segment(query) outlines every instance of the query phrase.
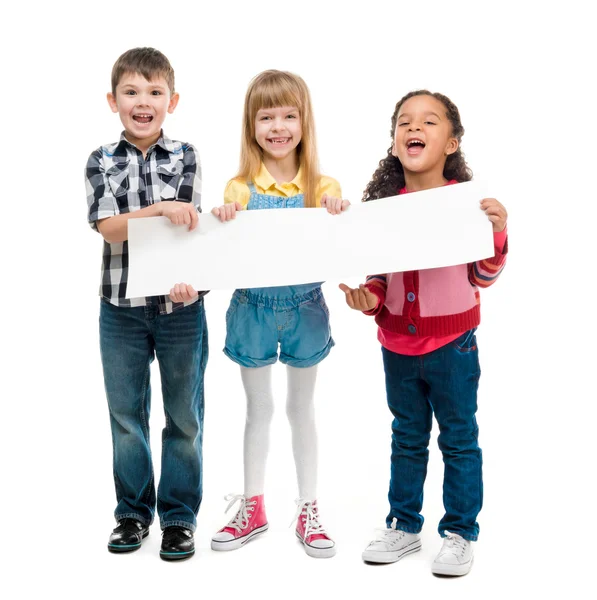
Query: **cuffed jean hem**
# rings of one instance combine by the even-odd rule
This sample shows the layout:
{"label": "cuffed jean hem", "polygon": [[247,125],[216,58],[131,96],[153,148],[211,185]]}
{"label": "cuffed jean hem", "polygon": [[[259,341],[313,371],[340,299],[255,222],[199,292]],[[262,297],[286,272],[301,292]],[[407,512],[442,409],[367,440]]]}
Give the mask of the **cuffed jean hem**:
{"label": "cuffed jean hem", "polygon": [[470,534],[466,532],[454,530],[445,529],[444,531],[439,532],[441,537],[445,539],[446,536],[444,532],[447,531],[456,534],[460,536],[466,540],[472,542],[476,542],[478,539],[478,535]]}
{"label": "cuffed jean hem", "polygon": [[280,353],[280,362],[289,366],[297,368],[309,368],[318,364],[324,360],[329,354],[332,348],[335,344],[334,340],[330,338],[329,342],[322,351],[307,359],[299,359]]}
{"label": "cuffed jean hem", "polygon": [[176,526],[182,527],[190,530],[194,533],[196,530],[196,525],[185,521],[178,520],[168,521],[160,524],[162,531],[167,527]]}
{"label": "cuffed jean hem", "polygon": [[[396,524],[396,529],[407,533],[414,534],[418,534],[422,531],[422,527],[415,527],[405,526],[400,524],[397,519]],[[391,528],[392,520],[393,522],[394,517],[391,519],[386,521],[387,528]]]}
{"label": "cuffed jean hem", "polygon": [[225,347],[223,351],[228,358],[242,367],[249,368],[259,368],[270,365],[276,363],[278,359],[277,355],[270,358],[264,359],[255,359],[247,357],[242,357],[237,355],[227,348]]}
{"label": "cuffed jean hem", "polygon": [[127,518],[131,518],[136,520],[140,522],[144,525],[148,527],[153,523],[153,519],[149,520],[149,521],[140,515],[136,513],[125,513],[123,514],[115,514],[114,516],[117,522],[123,519]]}

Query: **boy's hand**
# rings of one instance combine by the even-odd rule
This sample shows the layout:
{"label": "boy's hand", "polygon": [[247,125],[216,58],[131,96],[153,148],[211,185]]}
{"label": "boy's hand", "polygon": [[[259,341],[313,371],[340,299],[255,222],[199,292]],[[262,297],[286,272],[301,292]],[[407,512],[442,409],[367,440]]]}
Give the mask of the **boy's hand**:
{"label": "boy's hand", "polygon": [[344,284],[340,284],[339,287],[345,293],[348,306],[353,309],[361,311],[371,311],[377,307],[379,300],[377,296],[371,292],[362,284],[357,288],[353,289]]}
{"label": "boy's hand", "polygon": [[177,283],[170,291],[169,296],[173,302],[187,302],[198,295],[198,292],[190,285],[183,283]]}
{"label": "boy's hand", "polygon": [[493,232],[497,233],[503,231],[506,226],[507,218],[507,212],[504,206],[500,202],[493,198],[486,198],[480,201],[481,209],[485,212],[489,219],[493,224]]}
{"label": "boy's hand", "polygon": [[236,202],[233,204],[229,203],[212,209],[212,214],[220,219],[221,222],[225,222],[236,218],[236,211],[242,211],[243,207],[240,203]]}
{"label": "boy's hand", "polygon": [[168,201],[166,202],[160,202],[158,205],[160,209],[160,216],[166,216],[174,225],[189,225],[189,232],[198,226],[198,214],[196,208],[192,203],[173,201]]}
{"label": "boy's hand", "polygon": [[329,213],[334,215],[339,214],[343,211],[347,209],[350,204],[349,200],[344,200],[340,198],[333,197],[326,194],[324,194],[321,200],[321,207],[326,208]]}

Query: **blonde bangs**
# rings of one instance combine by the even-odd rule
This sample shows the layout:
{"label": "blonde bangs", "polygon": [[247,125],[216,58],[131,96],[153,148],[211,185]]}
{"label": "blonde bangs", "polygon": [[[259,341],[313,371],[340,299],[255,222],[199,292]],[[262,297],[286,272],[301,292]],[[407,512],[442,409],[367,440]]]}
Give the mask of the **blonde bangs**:
{"label": "blonde bangs", "polygon": [[296,107],[302,115],[303,111],[303,103],[301,99],[301,91],[295,82],[284,77],[276,78],[270,77],[260,81],[256,81],[250,97],[249,108],[250,117],[254,120],[257,114],[260,109],[268,109],[287,106]]}

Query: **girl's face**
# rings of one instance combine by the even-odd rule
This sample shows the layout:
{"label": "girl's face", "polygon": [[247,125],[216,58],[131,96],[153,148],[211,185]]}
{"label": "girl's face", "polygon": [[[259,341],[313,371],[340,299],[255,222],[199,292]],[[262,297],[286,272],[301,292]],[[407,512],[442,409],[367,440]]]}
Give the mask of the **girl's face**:
{"label": "girl's face", "polygon": [[442,102],[432,96],[424,95],[410,97],[399,109],[393,144],[392,154],[399,159],[405,171],[420,174],[438,170],[439,174],[443,174],[443,170],[447,156],[455,152],[458,148],[458,140],[452,136],[452,126],[446,114],[446,110]]}
{"label": "girl's face", "polygon": [[281,160],[295,154],[301,140],[302,132],[301,120],[298,108],[290,106],[258,110],[255,119],[255,138],[265,155],[276,160]]}

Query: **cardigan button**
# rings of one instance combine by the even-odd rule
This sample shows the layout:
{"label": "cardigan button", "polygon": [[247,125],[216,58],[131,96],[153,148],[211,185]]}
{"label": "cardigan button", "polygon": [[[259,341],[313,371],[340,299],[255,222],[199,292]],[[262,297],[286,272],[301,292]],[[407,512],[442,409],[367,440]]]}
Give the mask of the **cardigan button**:
{"label": "cardigan button", "polygon": [[411,334],[415,334],[417,330],[415,325],[411,324],[408,326],[408,330]]}
{"label": "cardigan button", "polygon": [[415,294],[413,292],[409,292],[407,295],[407,300],[410,302],[414,302],[415,300]]}

